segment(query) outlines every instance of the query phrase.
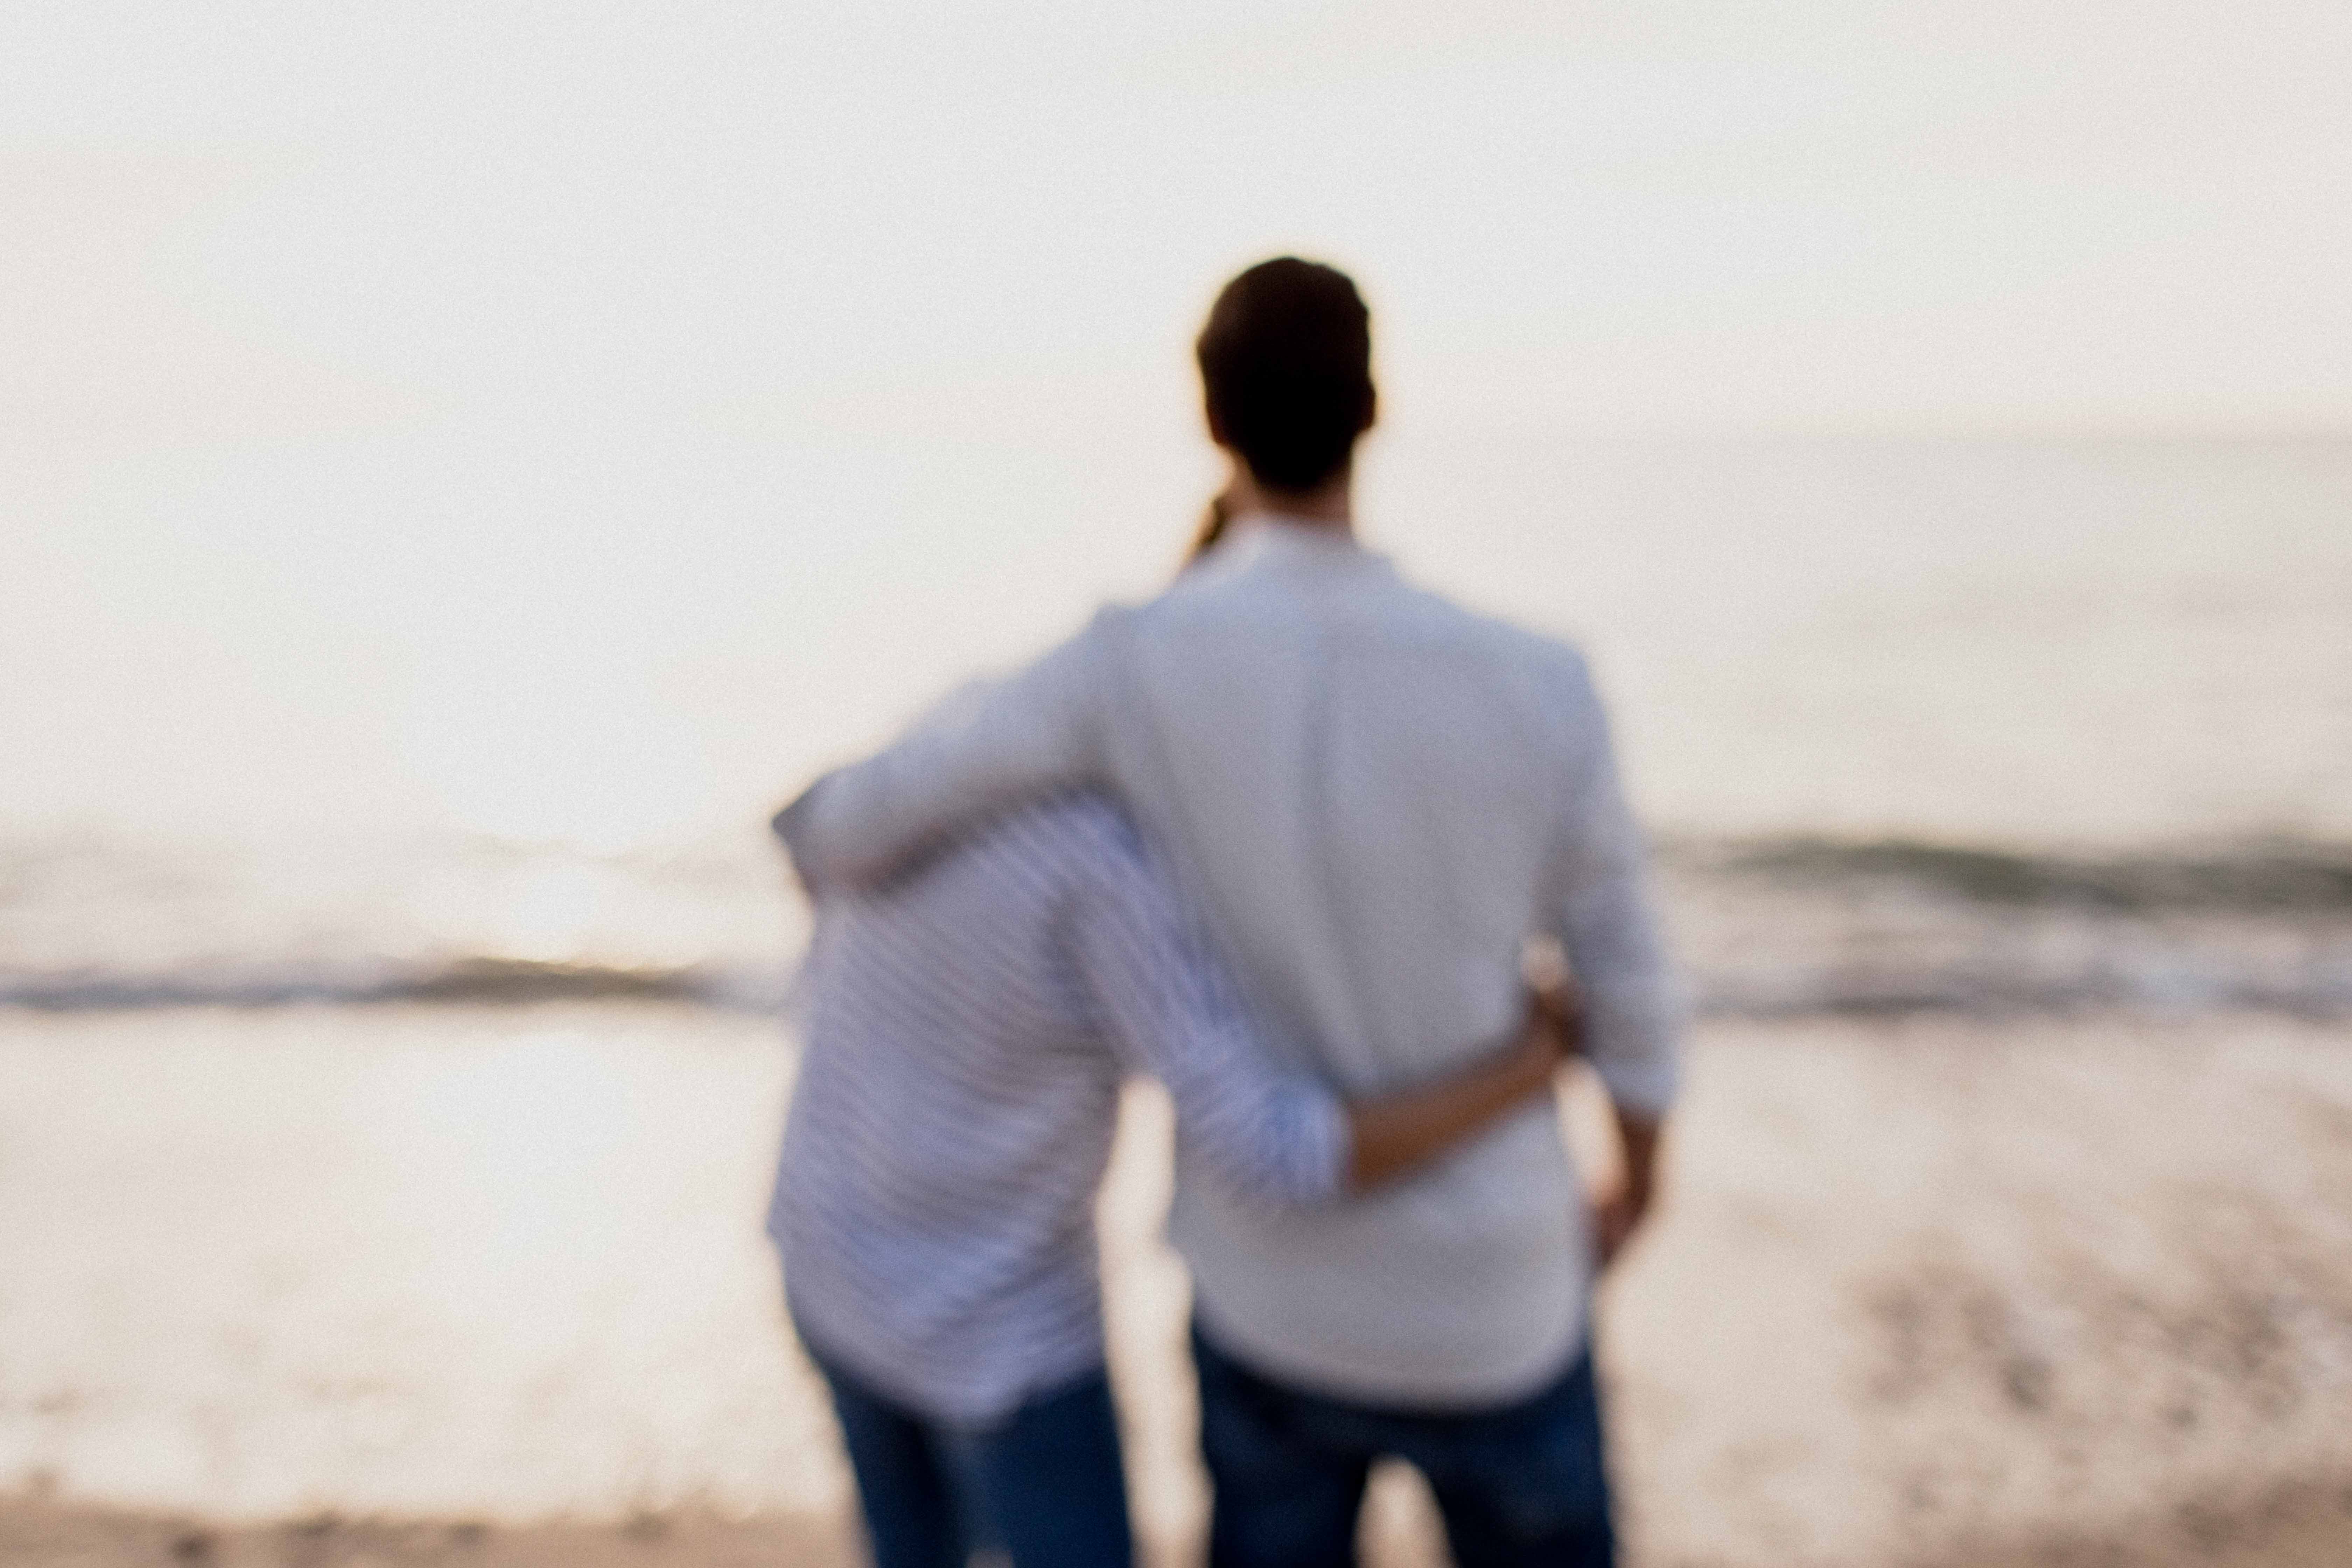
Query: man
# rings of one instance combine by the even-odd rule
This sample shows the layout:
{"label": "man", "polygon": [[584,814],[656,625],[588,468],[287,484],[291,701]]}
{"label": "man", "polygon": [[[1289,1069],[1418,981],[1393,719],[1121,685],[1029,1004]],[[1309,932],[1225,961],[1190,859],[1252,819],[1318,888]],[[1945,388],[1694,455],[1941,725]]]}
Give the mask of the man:
{"label": "man", "polygon": [[1461,1042],[1499,1037],[1519,1007],[1518,954],[1530,935],[1558,939],[1585,994],[1585,1048],[1615,1102],[1627,1181],[1590,1219],[1554,1114],[1523,1110],[1412,1181],[1339,1206],[1282,1212],[1243,1203],[1181,1156],[1170,1233],[1194,1273],[1204,1457],[1216,1489],[1211,1559],[1220,1568],[1306,1568],[1347,1563],[1369,1464],[1384,1454],[1407,1458],[1429,1478],[1459,1563],[1610,1563],[1613,1552],[1588,1330],[1590,1279],[1649,1205],[1661,1123],[1675,1089],[1678,1008],[1597,696],[1577,652],[1412,589],[1352,535],[1351,455],[1374,416],[1368,316],[1350,281],[1332,269],[1285,257],[1244,271],[1221,293],[1198,345],[1211,437],[1234,458],[1226,534],[1160,599],[1110,611],[953,721],[924,725],[877,757],[826,776],[778,820],[805,876],[840,885],[876,884],[953,828],[1007,803],[1080,784],[1115,792],[1160,849],[1237,974],[1251,1019],[1276,1051],[1356,1095],[1458,1066]]}

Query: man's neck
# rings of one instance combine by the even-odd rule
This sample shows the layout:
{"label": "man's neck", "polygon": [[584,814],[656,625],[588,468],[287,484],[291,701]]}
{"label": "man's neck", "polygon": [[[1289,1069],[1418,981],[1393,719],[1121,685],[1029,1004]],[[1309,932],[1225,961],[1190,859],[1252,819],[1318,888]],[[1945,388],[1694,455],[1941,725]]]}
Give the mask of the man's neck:
{"label": "man's neck", "polygon": [[1352,536],[1352,475],[1347,467],[1323,484],[1305,491],[1275,489],[1263,484],[1238,461],[1223,500],[1234,518],[1272,515],[1291,521],[1315,525],[1342,536]]}

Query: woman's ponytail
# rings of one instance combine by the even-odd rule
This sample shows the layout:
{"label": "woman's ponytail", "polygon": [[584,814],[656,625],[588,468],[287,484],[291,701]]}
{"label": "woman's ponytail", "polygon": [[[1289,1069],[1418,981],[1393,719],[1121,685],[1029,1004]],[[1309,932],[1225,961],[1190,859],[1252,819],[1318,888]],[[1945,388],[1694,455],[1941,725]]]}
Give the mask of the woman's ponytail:
{"label": "woman's ponytail", "polygon": [[1221,492],[1211,500],[1180,569],[1188,569],[1201,561],[1224,537],[1232,519],[1232,506],[1226,495]]}

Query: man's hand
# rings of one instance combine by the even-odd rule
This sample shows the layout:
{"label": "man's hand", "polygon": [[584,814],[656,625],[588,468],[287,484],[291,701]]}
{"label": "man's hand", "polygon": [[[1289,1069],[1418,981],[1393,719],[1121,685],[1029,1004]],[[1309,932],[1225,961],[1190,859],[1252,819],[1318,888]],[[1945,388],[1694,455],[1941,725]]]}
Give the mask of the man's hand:
{"label": "man's hand", "polygon": [[1591,1226],[1598,1270],[1607,1271],[1646,1215],[1652,1200],[1649,1190],[1637,1191],[1622,1183],[1591,1203]]}
{"label": "man's hand", "polygon": [[[1614,1116],[1621,1143],[1622,1174],[1612,1190],[1591,1201],[1590,1217],[1598,1271],[1607,1270],[1650,1213],[1654,1194],[1660,1123],[1619,1109]],[[1557,1066],[1586,1052],[1586,1019],[1581,994],[1572,975],[1555,955],[1538,955],[1526,967],[1529,988],[1528,1015],[1521,1051],[1549,1050]]]}
{"label": "man's hand", "polygon": [[1592,1202],[1591,1215],[1597,1268],[1603,1271],[1609,1268],[1648,1215],[1654,1200],[1661,1123],[1619,1108],[1616,1114],[1624,1173],[1613,1188]]}

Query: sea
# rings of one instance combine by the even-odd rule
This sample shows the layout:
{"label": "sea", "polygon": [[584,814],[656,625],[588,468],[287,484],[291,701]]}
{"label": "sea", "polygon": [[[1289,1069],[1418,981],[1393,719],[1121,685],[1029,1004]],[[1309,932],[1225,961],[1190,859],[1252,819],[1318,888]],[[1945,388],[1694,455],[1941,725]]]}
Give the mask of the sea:
{"label": "sea", "polygon": [[[1701,1006],[1726,1012],[1888,1006],[2257,1005],[2330,1014],[2347,1005],[2336,922],[2352,894],[2352,438],[1525,440],[1475,484],[1411,452],[1374,471],[1369,537],[1409,571],[1476,605],[1582,642],[1612,701],[1634,802],[1652,828]],[[760,1016],[775,1007],[804,914],[761,827],[767,812],[825,756],[787,743],[795,731],[881,735],[910,711],[934,670],[942,681],[1045,643],[1073,622],[1014,583],[961,668],[951,626],[912,653],[902,616],[840,615],[827,637],[852,658],[912,672],[861,688],[834,673],[776,681],[761,726],[779,733],[768,794],[740,788],[716,820],[631,835],[564,833],[578,813],[552,787],[493,818],[223,815],[191,821],[151,808],[163,792],[126,789],[120,757],[94,747],[81,781],[25,707],[8,709],[10,750],[87,808],[16,811],[0,781],[0,1005],[39,1016],[127,1016],[173,1008],[648,1000]],[[242,753],[165,752],[153,772],[179,765],[296,794],[247,744]],[[661,752],[670,736],[607,739],[604,778],[583,763],[570,796],[618,787],[631,752]],[[529,768],[482,744],[484,773]],[[1037,575],[1034,548],[1005,565],[1008,579]],[[649,722],[644,705],[610,709],[615,727]],[[64,685],[73,673],[55,659],[35,674]]]}
{"label": "sea", "polygon": [[[93,774],[88,811],[0,814],[0,1488],[252,1517],[302,1511],[605,1515],[691,1504],[738,1510],[838,1507],[845,1483],[818,1400],[789,1340],[758,1224],[793,1064],[782,1005],[807,917],[747,790],[731,816],[620,842],[418,815],[362,828],[167,819]],[[2241,1011],[2352,1024],[2352,439],[2339,436],[1579,438],[1486,434],[1515,455],[1473,481],[1408,452],[1372,464],[1364,532],[1411,572],[1488,609],[1581,639],[1610,697],[1633,794],[1655,838],[1660,893],[1700,1018],[2149,1016]],[[916,657],[899,684],[851,689],[866,732],[887,732],[921,681],[980,658],[953,647]],[[1061,629],[1043,616],[975,637],[998,660]],[[783,686],[778,727],[844,698]],[[825,636],[856,646],[856,605],[831,610]],[[27,757],[44,739],[26,719],[0,740]]]}

